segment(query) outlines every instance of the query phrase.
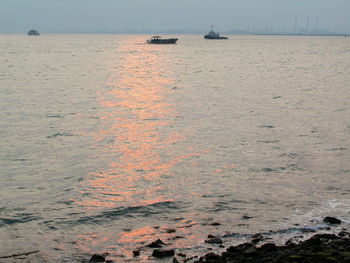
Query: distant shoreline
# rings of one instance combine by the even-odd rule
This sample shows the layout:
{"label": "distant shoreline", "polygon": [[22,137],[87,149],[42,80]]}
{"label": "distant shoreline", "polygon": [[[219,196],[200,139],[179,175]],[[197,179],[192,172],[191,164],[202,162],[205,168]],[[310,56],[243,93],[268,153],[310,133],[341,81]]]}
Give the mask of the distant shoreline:
{"label": "distant shoreline", "polygon": [[270,35],[274,36],[275,35],[280,36],[278,35],[283,36],[341,36],[346,37],[350,35],[346,34],[298,34],[282,33],[256,33],[253,35]]}
{"label": "distant shoreline", "polygon": [[[158,32],[149,33],[141,32],[128,32],[130,33],[124,32],[113,33],[109,32],[42,32],[43,35],[60,35],[64,34],[71,35],[195,35],[202,36],[206,33],[174,33],[166,32],[162,33]],[[315,36],[336,37],[350,37],[350,33],[348,34],[303,34],[281,33],[225,33],[225,32],[222,34],[227,35],[243,35],[250,36],[254,35],[259,36]],[[21,33],[23,32],[17,33],[5,33],[0,32],[0,35],[27,35],[27,33]]]}

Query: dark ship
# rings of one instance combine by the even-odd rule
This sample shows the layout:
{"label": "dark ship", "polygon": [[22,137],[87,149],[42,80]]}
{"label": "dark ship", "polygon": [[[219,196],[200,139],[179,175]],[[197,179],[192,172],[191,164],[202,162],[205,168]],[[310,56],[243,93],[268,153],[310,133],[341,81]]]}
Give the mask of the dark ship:
{"label": "dark ship", "polygon": [[178,38],[163,39],[159,36],[153,36],[151,39],[147,40],[147,43],[152,44],[175,44],[177,42]]}
{"label": "dark ship", "polygon": [[214,31],[213,28],[213,24],[211,27],[211,31],[210,29],[209,33],[204,36],[205,39],[229,39],[226,37],[222,36],[221,37],[219,33]]}
{"label": "dark ship", "polygon": [[30,36],[39,36],[40,34],[37,30],[31,29],[33,30],[28,31],[27,35]]}

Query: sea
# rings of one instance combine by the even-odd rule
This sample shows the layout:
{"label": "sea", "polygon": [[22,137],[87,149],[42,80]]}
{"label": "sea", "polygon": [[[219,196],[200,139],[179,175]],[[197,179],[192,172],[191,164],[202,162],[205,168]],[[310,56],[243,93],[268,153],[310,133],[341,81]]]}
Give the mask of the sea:
{"label": "sea", "polygon": [[[316,233],[334,233],[350,228],[350,38],[338,36],[286,36],[230,35],[228,40],[206,40],[200,35],[176,35],[179,39],[176,45],[153,45],[145,43],[150,35],[121,35],[45,34],[34,36],[1,34],[0,39],[0,262],[85,262],[95,253],[104,254],[116,262],[172,262],[172,258],[159,261],[151,256],[153,249],[145,247],[159,238],[177,253],[188,257],[219,251],[228,246],[249,241],[254,234],[261,233],[266,241],[284,244],[288,239],[296,242]],[[322,219],[331,215],[343,221],[339,226],[328,226]],[[223,239],[223,246],[205,243],[209,234]],[[34,254],[18,257],[4,257],[30,252]],[[132,255],[135,250],[141,251],[139,256]]]}

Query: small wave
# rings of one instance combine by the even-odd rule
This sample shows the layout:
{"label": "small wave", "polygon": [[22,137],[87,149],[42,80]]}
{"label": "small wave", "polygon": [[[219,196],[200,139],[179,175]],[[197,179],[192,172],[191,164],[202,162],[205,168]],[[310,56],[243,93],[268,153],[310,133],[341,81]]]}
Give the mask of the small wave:
{"label": "small wave", "polygon": [[54,138],[64,136],[75,136],[73,134],[67,133],[55,133],[55,134],[47,136],[47,138]]}
{"label": "small wave", "polygon": [[59,114],[47,114],[46,117],[49,118],[62,118],[65,117]]}
{"label": "small wave", "polygon": [[284,235],[291,235],[293,236],[304,233],[314,233],[320,230],[327,230],[329,227],[325,225],[317,225],[319,226],[301,227],[291,227],[283,229],[273,230],[268,231],[266,232],[262,232],[250,234],[232,233],[227,233],[219,237],[226,238],[249,238],[253,236],[258,234],[263,236]]}
{"label": "small wave", "polygon": [[266,167],[256,171],[260,172],[264,172],[266,173],[277,172],[287,170],[298,171],[302,171],[303,169],[299,167],[295,164],[292,164],[288,165],[284,167],[272,167],[274,168]]}
{"label": "small wave", "polygon": [[268,144],[273,143],[277,143],[280,141],[278,140],[259,140],[256,142],[260,143],[264,143]]}
{"label": "small wave", "polygon": [[15,158],[13,159],[8,159],[8,161],[19,162],[29,161],[31,159],[19,158]]}
{"label": "small wave", "polygon": [[0,227],[3,227],[9,225],[17,224],[22,223],[26,223],[32,221],[39,220],[42,218],[38,217],[37,217],[31,214],[19,214],[12,218],[0,218]]}
{"label": "small wave", "polygon": [[278,156],[281,158],[284,157],[288,157],[294,159],[299,155],[295,153],[285,153]]}
{"label": "small wave", "polygon": [[329,151],[340,151],[347,150],[347,148],[341,147],[337,148],[326,149]]}
{"label": "small wave", "polygon": [[308,225],[311,221],[317,226],[324,226],[323,218],[327,216],[332,216],[340,219],[344,223],[340,226],[344,226],[344,224],[350,224],[350,220],[348,219],[350,214],[350,199],[332,199],[317,205],[313,203],[313,208],[306,212],[303,210],[297,210],[295,214],[291,219],[295,222],[301,225]]}
{"label": "small wave", "polygon": [[76,225],[77,224],[94,224],[106,221],[113,220],[117,219],[121,217],[147,217],[151,215],[163,213],[167,212],[170,210],[180,210],[181,206],[181,202],[175,202],[168,201],[164,202],[160,202],[145,206],[124,207],[120,207],[112,210],[104,211],[98,214],[90,216],[85,216],[81,217],[77,220],[68,222],[70,224]]}

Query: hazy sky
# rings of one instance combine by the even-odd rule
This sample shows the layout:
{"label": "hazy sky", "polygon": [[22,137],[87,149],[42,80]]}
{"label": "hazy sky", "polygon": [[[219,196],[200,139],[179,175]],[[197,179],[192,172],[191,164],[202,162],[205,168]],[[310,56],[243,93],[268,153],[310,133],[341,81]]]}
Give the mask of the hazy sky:
{"label": "hazy sky", "polygon": [[0,33],[20,33],[27,32],[30,28],[35,28],[42,32],[53,32],[82,31],[86,32],[101,31],[108,31],[113,32],[118,31],[147,29],[156,30],[176,30],[180,29],[201,30],[207,31],[212,23],[217,29],[221,31],[243,29],[254,29],[293,30],[295,17],[298,16],[298,28],[306,28],[307,19],[309,15],[309,29],[315,28],[316,17],[318,17],[318,28],[326,28],[332,31],[350,33],[350,0],[0,0]]}

